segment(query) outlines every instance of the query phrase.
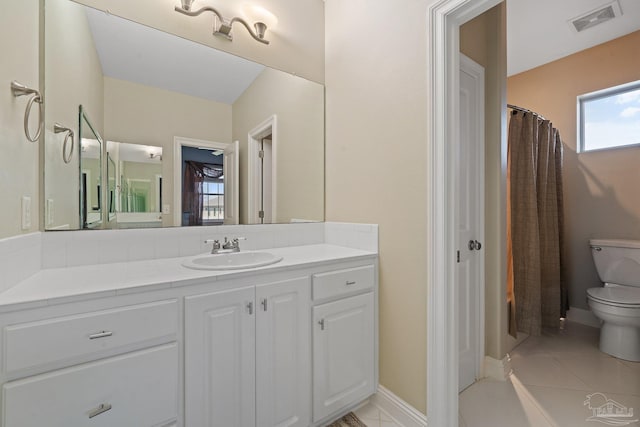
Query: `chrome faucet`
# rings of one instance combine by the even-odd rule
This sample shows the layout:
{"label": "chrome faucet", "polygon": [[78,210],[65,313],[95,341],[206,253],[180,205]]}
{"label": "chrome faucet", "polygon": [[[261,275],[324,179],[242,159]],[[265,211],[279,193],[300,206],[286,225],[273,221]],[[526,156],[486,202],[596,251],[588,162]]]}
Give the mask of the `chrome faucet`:
{"label": "chrome faucet", "polygon": [[239,241],[247,239],[244,237],[237,237],[230,240],[226,237],[224,237],[224,243],[222,243],[218,240],[205,240],[205,243],[213,243],[211,254],[218,254],[227,253],[240,252]]}

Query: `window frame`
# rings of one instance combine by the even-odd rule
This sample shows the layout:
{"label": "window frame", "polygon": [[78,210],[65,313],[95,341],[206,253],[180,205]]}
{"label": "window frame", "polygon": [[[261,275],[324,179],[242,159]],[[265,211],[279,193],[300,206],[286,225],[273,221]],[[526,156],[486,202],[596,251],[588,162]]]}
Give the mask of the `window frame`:
{"label": "window frame", "polygon": [[[219,194],[215,193],[202,192],[203,196],[220,196],[224,197],[224,179],[214,178],[210,179],[205,179],[202,184],[208,183],[223,184],[223,193]],[[218,219],[204,219],[204,203],[203,205],[203,225],[216,225],[223,224],[224,220],[224,206],[223,209],[223,213],[222,218]]]}
{"label": "window frame", "polygon": [[581,95],[577,96],[577,154],[624,148],[636,147],[640,146],[640,143],[625,145],[617,145],[609,147],[592,149],[585,149],[585,103],[591,101],[617,96],[624,93],[640,90],[640,80],[635,81],[607,88]]}

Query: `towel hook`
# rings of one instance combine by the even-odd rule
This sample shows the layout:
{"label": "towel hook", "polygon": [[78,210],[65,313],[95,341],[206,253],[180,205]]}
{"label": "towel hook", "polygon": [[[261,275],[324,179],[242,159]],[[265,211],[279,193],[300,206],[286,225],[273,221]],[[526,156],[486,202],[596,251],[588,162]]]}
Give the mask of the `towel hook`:
{"label": "towel hook", "polygon": [[[29,100],[25,111],[24,122],[24,129],[27,139],[32,142],[36,142],[39,138],[41,134],[44,122],[43,111],[43,104],[42,97],[39,91],[28,87],[16,81],[11,81],[11,90],[14,97],[17,97],[27,95],[33,95]],[[32,137],[29,130],[29,118],[34,101],[39,104],[39,121],[36,134]]]}
{"label": "towel hook", "polygon": [[[73,154],[75,142],[74,134],[73,130],[62,125],[56,122],[54,125],[54,133],[56,134],[66,132],[66,135],[64,140],[62,152],[63,156],[63,160],[67,165],[71,161]],[[67,156],[67,147],[69,139],[71,139],[71,146],[69,150]]]}

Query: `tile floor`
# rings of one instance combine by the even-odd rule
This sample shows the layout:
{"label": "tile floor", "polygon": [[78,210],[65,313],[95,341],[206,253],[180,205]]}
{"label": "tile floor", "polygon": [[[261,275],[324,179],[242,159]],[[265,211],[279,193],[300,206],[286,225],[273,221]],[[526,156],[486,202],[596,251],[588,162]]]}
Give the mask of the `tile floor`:
{"label": "tile floor", "polygon": [[[483,380],[474,384],[460,394],[460,427],[564,427],[620,425],[640,427],[640,363],[629,362],[617,359],[600,352],[598,348],[599,329],[565,321],[560,331],[546,332],[540,337],[529,337],[510,353],[513,373],[508,381]],[[603,418],[587,420],[594,413],[584,404],[590,394],[597,392],[633,411],[633,418],[619,418],[608,425]],[[595,396],[593,401],[603,403],[604,396]]]}
{"label": "tile floor", "polygon": [[393,421],[392,418],[383,411],[379,410],[377,406],[376,406],[371,403],[367,403],[367,404],[358,409],[352,412],[368,427],[403,427]]}
{"label": "tile floor", "polygon": [[[513,372],[509,380],[501,381],[487,379],[477,382],[461,393],[459,399],[460,414],[459,427],[591,427],[611,425],[621,425],[633,427],[640,427],[640,380],[640,363],[629,362],[617,359],[600,352],[598,348],[599,329],[565,321],[561,330],[544,332],[541,337],[529,337],[510,353]],[[618,419],[623,423],[604,423],[602,419],[587,420],[594,413],[584,404],[588,395],[598,392],[629,409],[633,408],[633,422],[627,423],[625,419]],[[354,412],[368,427],[402,427],[369,402]]]}

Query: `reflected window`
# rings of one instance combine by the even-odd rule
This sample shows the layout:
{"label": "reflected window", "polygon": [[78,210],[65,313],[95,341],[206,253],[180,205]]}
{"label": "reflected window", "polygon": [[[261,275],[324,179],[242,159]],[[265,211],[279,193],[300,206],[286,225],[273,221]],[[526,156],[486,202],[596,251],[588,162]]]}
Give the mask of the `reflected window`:
{"label": "reflected window", "polygon": [[203,206],[202,217],[205,224],[221,223],[224,219],[224,186],[223,177],[216,179],[208,179],[203,182]]}
{"label": "reflected window", "polygon": [[578,97],[579,152],[582,152],[640,145],[640,81],[614,87],[583,95]]}

